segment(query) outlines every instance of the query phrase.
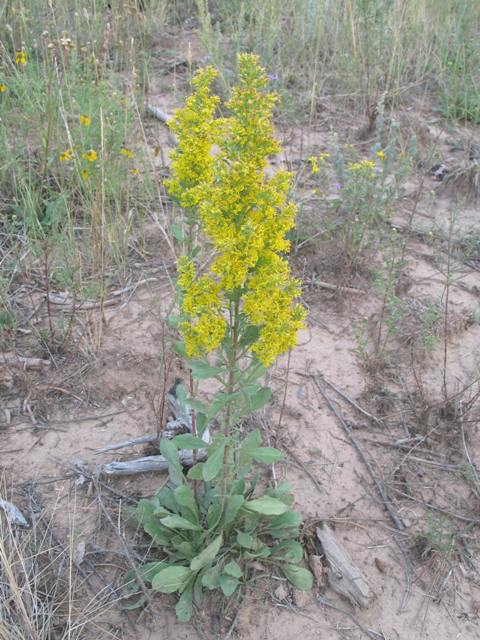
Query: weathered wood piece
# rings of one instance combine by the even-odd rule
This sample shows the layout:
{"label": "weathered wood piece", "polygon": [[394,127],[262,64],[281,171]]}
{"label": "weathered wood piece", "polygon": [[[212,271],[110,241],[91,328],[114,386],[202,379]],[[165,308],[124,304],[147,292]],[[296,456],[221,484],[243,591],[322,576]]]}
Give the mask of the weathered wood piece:
{"label": "weathered wood piece", "polygon": [[5,354],[0,354],[0,366],[4,365],[5,366],[26,369],[40,370],[44,367],[52,365],[51,364],[50,360],[47,360],[39,358],[34,358],[24,357],[13,354],[7,354],[3,353]]}
{"label": "weathered wood piece", "polygon": [[21,526],[28,527],[28,523],[27,521],[19,509],[13,503],[0,499],[0,508],[4,511],[6,515],[13,523]]}
{"label": "weathered wood piece", "polygon": [[321,544],[329,570],[328,579],[330,585],[335,592],[348,599],[353,605],[365,608],[369,603],[371,596],[370,588],[359,569],[355,566],[345,550],[341,548],[332,531],[326,523],[316,528],[316,535]]}

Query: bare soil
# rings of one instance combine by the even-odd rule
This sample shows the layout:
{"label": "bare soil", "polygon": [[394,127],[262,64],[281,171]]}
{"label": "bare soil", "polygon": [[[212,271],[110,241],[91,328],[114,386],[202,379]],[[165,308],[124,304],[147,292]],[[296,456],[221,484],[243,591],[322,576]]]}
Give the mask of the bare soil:
{"label": "bare soil", "polygon": [[[274,393],[271,405],[256,420],[266,439],[285,452],[285,461],[276,465],[271,481],[288,481],[296,497],[296,508],[305,518],[304,543],[308,550],[317,522],[327,522],[365,577],[373,593],[369,606],[361,611],[333,592],[326,582],[304,595],[275,578],[256,581],[238,610],[231,610],[223,619],[217,602],[199,612],[194,626],[177,623],[170,607],[175,598],[155,597],[149,612],[123,614],[111,603],[82,637],[154,640],[212,637],[259,640],[384,638],[390,640],[473,639],[478,637],[480,567],[479,563],[480,487],[471,466],[480,460],[476,407],[467,414],[462,431],[459,416],[477,388],[462,390],[478,377],[480,358],[480,272],[457,254],[458,269],[450,291],[446,368],[442,324],[436,346],[423,354],[414,347],[426,303],[444,304],[445,278],[435,264],[453,211],[457,220],[455,241],[480,234],[477,204],[461,204],[464,194],[433,180],[423,167],[412,177],[410,194],[399,205],[393,221],[401,227],[406,225],[420,184],[424,183],[413,232],[404,234],[408,245],[403,298],[412,310],[390,345],[386,362],[372,372],[358,356],[358,328],[366,320],[372,327],[382,305],[366,276],[346,283],[341,273],[325,267],[319,278],[341,288],[335,291],[307,284],[303,298],[309,309],[308,325],[290,359],[281,357],[268,376]],[[136,532],[123,528],[122,517],[131,500],[150,495],[166,479],[162,473],[112,479],[100,476],[102,505],[112,514],[114,528],[102,512],[96,475],[104,462],[142,455],[145,446],[97,455],[96,449],[162,429],[162,397],[175,378],[185,376],[180,361],[164,350],[166,335],[162,320],[173,298],[169,280],[175,269],[157,226],[152,225],[148,259],[131,267],[131,281],[152,280],[124,294],[100,316],[98,310],[80,312],[69,351],[40,372],[6,367],[0,373],[0,408],[8,410],[0,427],[0,461],[9,497],[28,513],[28,488],[33,486],[51,527],[68,548],[84,543],[85,554],[78,564],[83,571],[118,588],[129,566],[114,527],[118,526],[130,546]],[[326,141],[325,129],[296,127],[280,132],[288,147],[277,163],[293,167],[321,149]],[[361,444],[406,529],[399,531],[388,515],[366,467],[319,390],[319,384]],[[149,102],[170,112],[185,90],[178,72],[152,78]],[[293,257],[295,267],[308,283],[322,267],[322,258],[313,244]],[[158,166],[167,158],[170,142],[162,123],[146,120],[147,137],[152,148],[159,146]],[[180,54],[202,58],[196,36],[186,33],[175,45]],[[461,162],[461,151],[454,152],[443,134],[435,152],[451,165]],[[20,355],[40,355],[31,335],[19,335],[14,350]],[[419,107],[415,114],[416,127],[432,139],[439,138]],[[40,325],[46,321],[45,304],[33,318]],[[345,293],[344,285],[360,288],[362,293]],[[444,376],[451,403],[444,400]],[[327,382],[333,383],[346,396],[342,398]],[[353,407],[353,399],[366,413]],[[346,140],[351,131],[341,130]]]}

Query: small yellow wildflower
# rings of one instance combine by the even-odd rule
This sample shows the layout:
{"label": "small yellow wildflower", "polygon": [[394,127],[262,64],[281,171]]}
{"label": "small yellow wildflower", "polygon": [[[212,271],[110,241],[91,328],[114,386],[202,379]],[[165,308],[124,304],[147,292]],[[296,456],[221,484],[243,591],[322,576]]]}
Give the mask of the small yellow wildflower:
{"label": "small yellow wildflower", "polygon": [[386,155],[384,151],[382,150],[381,150],[376,153],[378,154],[376,154],[379,159],[383,161],[384,160],[386,159]]}
{"label": "small yellow wildflower", "polygon": [[15,59],[15,63],[20,66],[25,66],[27,62],[26,54],[24,50],[17,50]]}
{"label": "small yellow wildflower", "polygon": [[122,147],[124,148],[121,148],[119,153],[129,159],[133,158],[134,154],[132,150],[126,147]]}
{"label": "small yellow wildflower", "polygon": [[329,158],[331,154],[328,152],[324,152],[319,156],[319,160],[320,162],[324,162]]}
{"label": "small yellow wildflower", "polygon": [[87,151],[83,153],[82,152],[82,157],[88,161],[89,162],[93,162],[98,158],[97,153],[95,150],[91,149]]}
{"label": "small yellow wildflower", "polygon": [[89,170],[85,168],[80,171],[80,174],[83,180],[88,181],[90,178],[90,172]]}
{"label": "small yellow wildflower", "polygon": [[130,171],[130,173],[134,175],[138,175],[140,172],[141,171],[137,168],[132,168]]}
{"label": "small yellow wildflower", "polygon": [[319,173],[320,169],[319,170],[317,159],[314,155],[309,158],[309,162],[311,163],[312,170],[311,168],[312,175]]}
{"label": "small yellow wildflower", "polygon": [[73,160],[74,156],[73,155],[73,149],[69,148],[59,155],[59,161],[62,162],[67,162]]}
{"label": "small yellow wildflower", "polygon": [[87,115],[81,114],[79,118],[80,124],[86,127],[89,127],[91,123],[91,118]]}
{"label": "small yellow wildflower", "polygon": [[0,93],[3,93],[7,91],[8,89],[7,85],[3,83],[0,83]]}

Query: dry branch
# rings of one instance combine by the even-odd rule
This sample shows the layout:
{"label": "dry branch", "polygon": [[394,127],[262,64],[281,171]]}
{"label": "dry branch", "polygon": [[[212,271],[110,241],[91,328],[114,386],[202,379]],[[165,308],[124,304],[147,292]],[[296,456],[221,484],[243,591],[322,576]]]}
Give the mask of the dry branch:
{"label": "dry branch", "polygon": [[0,366],[3,365],[17,368],[26,369],[39,370],[43,367],[50,366],[51,362],[47,360],[39,358],[34,358],[18,356],[14,354],[0,354]]}
{"label": "dry branch", "polygon": [[316,529],[316,534],[322,546],[328,566],[330,570],[328,575],[329,583],[333,590],[348,599],[352,604],[364,608],[368,605],[371,595],[369,587],[365,579],[358,568],[354,566],[352,561],[349,557],[345,550],[341,548],[333,533],[326,523]]}

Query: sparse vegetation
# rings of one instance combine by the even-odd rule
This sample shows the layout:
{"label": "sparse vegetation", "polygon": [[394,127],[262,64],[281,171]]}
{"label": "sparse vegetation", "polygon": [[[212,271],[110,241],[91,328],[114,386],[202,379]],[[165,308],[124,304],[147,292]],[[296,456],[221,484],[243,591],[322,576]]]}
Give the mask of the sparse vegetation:
{"label": "sparse vegetation", "polygon": [[[245,638],[310,636],[295,614],[302,612],[319,626],[340,629],[349,602],[336,602],[329,563],[314,534],[319,520],[329,521],[381,601],[377,620],[369,609],[347,613],[362,635],[425,637],[434,613],[445,636],[476,637],[479,531],[480,268],[478,203],[480,191],[480,3],[473,0],[74,0],[70,1],[8,0],[0,4],[0,464],[11,489],[1,500],[15,500],[28,516],[29,529],[13,524],[0,502],[0,639],[77,640],[148,637],[148,613],[170,625],[169,606],[202,637],[234,637],[236,624]],[[160,454],[168,461],[169,476],[110,477],[107,467],[113,458]],[[77,509],[85,515],[86,542],[77,543]],[[173,388],[184,422],[167,414]],[[383,517],[390,518],[388,536],[378,536]],[[421,622],[409,615],[427,601]],[[377,571],[388,588],[376,588]],[[37,490],[45,502],[31,501]],[[172,421],[177,431],[162,432]]]}

